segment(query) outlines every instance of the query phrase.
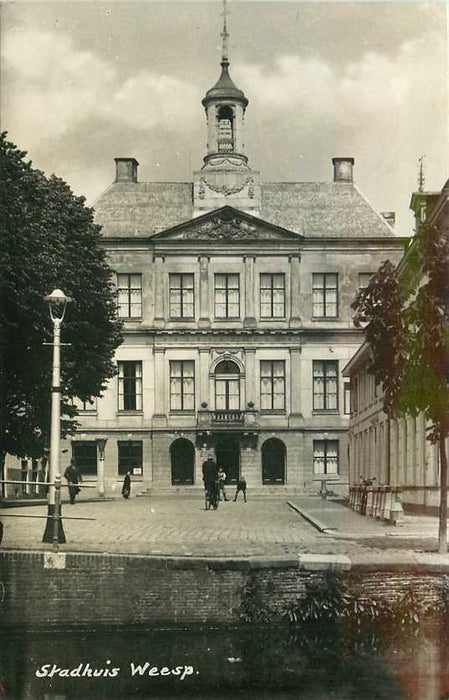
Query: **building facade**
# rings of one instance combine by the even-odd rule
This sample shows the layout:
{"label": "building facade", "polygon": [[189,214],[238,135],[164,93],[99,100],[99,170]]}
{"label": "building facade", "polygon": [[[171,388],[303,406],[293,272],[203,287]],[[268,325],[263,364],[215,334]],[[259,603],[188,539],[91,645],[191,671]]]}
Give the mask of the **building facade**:
{"label": "building facade", "polygon": [[[383,398],[381,387],[376,385],[373,376],[369,371],[371,357],[369,344],[365,342],[343,370],[343,376],[351,382],[351,414],[349,434],[349,481],[353,486],[365,479],[374,481],[375,486],[386,486],[401,487],[403,509],[413,512],[437,513],[440,496],[440,472],[438,447],[430,444],[426,438],[427,425],[423,413],[414,418],[409,416],[390,420],[382,410]],[[410,206],[415,216],[416,228],[425,221],[449,235],[449,180],[440,192],[426,192],[420,191],[413,193]],[[413,251],[413,242],[399,263],[399,269],[404,274],[409,274],[408,260]],[[414,285],[419,287],[420,281],[417,277]]]}
{"label": "building facade", "polygon": [[124,342],[117,351],[117,376],[110,382],[104,395],[92,404],[79,406],[81,427],[64,448],[62,470],[73,454],[85,480],[97,483],[100,493],[118,494],[125,472],[131,471],[135,490],[157,493],[187,492],[202,488],[202,462],[211,454],[223,468],[231,485],[243,474],[253,492],[318,492],[322,480],[332,481],[334,490],[348,483],[347,434],[349,415],[349,387],[340,373],[362,341],[361,331],[354,327],[350,305],[357,291],[386,258],[399,260],[403,240],[394,235],[391,216],[377,213],[353,183],[354,158],[334,158],[332,182],[261,182],[259,173],[251,168],[244,147],[245,112],[249,101],[231,79],[225,44],[219,79],[202,100],[206,118],[204,163],[189,182],[139,182],[136,158],[116,158],[116,179],[94,205],[109,262],[116,275],[118,312],[124,323]]}

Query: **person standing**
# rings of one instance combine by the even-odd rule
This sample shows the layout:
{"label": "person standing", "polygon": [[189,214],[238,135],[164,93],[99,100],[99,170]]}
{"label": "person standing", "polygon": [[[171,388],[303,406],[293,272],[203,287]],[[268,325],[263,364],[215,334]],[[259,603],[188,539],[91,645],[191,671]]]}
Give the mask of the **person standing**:
{"label": "person standing", "polygon": [[238,493],[241,491],[243,494],[245,503],[247,502],[246,493],[247,486],[246,481],[242,475],[238,481],[235,495],[234,502],[237,500]]}
{"label": "person standing", "polygon": [[[215,498],[219,499],[218,488],[218,479],[217,466],[215,460],[209,456],[207,460],[203,464],[202,470],[203,474],[203,479],[206,497],[206,501],[215,503]],[[217,504],[218,506],[218,499]]]}
{"label": "person standing", "polygon": [[222,467],[219,467],[217,475],[218,479],[219,491],[219,496],[220,500],[222,500],[221,493],[223,496],[223,500],[226,501],[228,500],[226,493],[225,487],[226,475]]}
{"label": "person standing", "polygon": [[64,472],[64,476],[68,482],[68,486],[70,501],[71,504],[75,504],[76,495],[81,491],[78,485],[82,482],[82,477],[76,466],[76,462],[72,459],[69,466]]}
{"label": "person standing", "polygon": [[122,494],[125,499],[128,499],[130,495],[131,487],[131,480],[130,473],[128,470],[123,481]]}

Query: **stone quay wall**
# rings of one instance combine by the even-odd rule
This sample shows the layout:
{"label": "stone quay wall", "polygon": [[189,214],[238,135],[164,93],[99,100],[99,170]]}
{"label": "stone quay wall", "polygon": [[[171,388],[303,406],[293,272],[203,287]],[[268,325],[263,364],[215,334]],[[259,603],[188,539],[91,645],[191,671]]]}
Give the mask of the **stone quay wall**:
{"label": "stone quay wall", "polygon": [[125,625],[140,627],[235,624],[239,622],[245,595],[244,588],[249,586],[257,589],[257,603],[281,612],[285,605],[294,603],[305,591],[305,583],[313,578],[322,580],[328,571],[338,571],[352,587],[362,590],[365,598],[395,600],[411,586],[417,596],[438,606],[438,585],[442,582],[443,569],[390,563],[382,567],[369,563],[347,566],[346,557],[322,557],[310,555],[301,558],[257,559],[168,558],[118,555],[11,551],[0,551],[0,628],[96,627]]}

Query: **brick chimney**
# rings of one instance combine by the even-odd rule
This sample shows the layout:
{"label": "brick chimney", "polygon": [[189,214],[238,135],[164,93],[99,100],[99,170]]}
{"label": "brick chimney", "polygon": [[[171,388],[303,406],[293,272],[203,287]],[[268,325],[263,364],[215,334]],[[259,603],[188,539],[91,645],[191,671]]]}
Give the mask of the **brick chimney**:
{"label": "brick chimney", "polygon": [[394,228],[395,224],[395,212],[387,211],[389,212],[380,212],[381,215],[388,224],[393,228]]}
{"label": "brick chimney", "polygon": [[334,182],[342,182],[353,183],[353,172],[354,158],[348,157],[336,157],[331,159],[334,167]]}
{"label": "brick chimney", "polygon": [[134,158],[127,157],[129,158],[115,158],[116,168],[116,177],[115,182],[137,182],[137,168],[139,164],[137,160]]}

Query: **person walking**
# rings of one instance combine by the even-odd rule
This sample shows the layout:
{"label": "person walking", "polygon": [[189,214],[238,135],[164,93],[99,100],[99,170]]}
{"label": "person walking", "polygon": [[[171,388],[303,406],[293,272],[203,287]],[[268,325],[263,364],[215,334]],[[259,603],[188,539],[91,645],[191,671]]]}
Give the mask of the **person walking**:
{"label": "person walking", "polygon": [[[219,496],[220,500],[228,501],[225,488],[226,474],[223,469],[224,468],[220,467],[217,474],[219,489]],[[223,495],[223,499],[222,500],[221,494]]]}
{"label": "person walking", "polygon": [[64,476],[68,482],[68,486],[70,501],[71,504],[75,504],[76,495],[81,491],[78,485],[82,482],[82,477],[76,466],[76,462],[72,459],[69,466],[64,472]]}
{"label": "person walking", "polygon": [[238,481],[235,495],[234,502],[237,500],[238,493],[241,491],[243,494],[245,503],[247,502],[246,493],[247,486],[246,481],[242,475]]}
{"label": "person walking", "polygon": [[128,499],[130,495],[131,487],[131,478],[130,473],[128,470],[123,481],[122,494],[125,499]]}

